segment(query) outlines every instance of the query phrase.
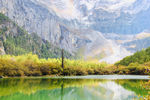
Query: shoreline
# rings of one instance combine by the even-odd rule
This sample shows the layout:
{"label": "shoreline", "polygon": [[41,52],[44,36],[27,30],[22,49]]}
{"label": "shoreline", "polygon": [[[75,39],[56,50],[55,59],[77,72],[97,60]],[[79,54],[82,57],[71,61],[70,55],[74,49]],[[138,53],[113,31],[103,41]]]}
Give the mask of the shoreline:
{"label": "shoreline", "polygon": [[[24,76],[18,77],[16,76],[12,77],[8,77],[0,76],[0,79],[15,78],[46,78],[59,79],[61,78],[66,79],[113,79],[111,80],[116,79],[143,79],[150,80],[150,75],[125,75],[113,74],[111,75],[88,75],[74,76],[60,76],[56,75],[48,76],[49,75],[43,76]],[[120,78],[121,77],[123,78]]]}

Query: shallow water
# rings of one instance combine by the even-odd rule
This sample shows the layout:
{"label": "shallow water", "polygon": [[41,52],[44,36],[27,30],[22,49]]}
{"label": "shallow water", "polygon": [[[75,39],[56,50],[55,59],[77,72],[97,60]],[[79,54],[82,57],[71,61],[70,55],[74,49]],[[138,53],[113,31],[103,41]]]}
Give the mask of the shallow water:
{"label": "shallow water", "polygon": [[12,78],[0,79],[0,100],[131,100],[135,99],[134,100],[145,97],[148,93],[150,89],[146,89],[141,86],[150,80],[149,76],[145,76],[117,75],[101,75],[99,76],[94,76],[66,77],[59,77],[47,78],[49,77],[41,78]]}

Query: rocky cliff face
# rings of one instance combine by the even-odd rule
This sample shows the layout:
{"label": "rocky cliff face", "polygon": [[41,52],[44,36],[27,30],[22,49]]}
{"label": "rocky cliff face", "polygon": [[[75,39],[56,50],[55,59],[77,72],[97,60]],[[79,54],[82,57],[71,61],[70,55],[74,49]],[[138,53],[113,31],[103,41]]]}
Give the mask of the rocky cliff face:
{"label": "rocky cliff face", "polygon": [[[90,38],[83,38],[87,36],[81,37],[80,35],[84,34],[78,27],[77,30],[74,24],[78,22],[77,21],[71,20],[67,21],[66,19],[58,17],[55,12],[49,9],[47,9],[41,3],[34,0],[0,0],[0,4],[1,12],[2,12],[17,23],[18,24],[24,28],[30,33],[36,33],[43,38],[43,39],[48,40],[52,43],[59,46],[72,53],[77,51],[78,49],[83,47],[83,46],[87,45],[88,42],[86,41],[90,41]],[[91,34],[94,32],[96,31],[91,31]],[[92,35],[88,32],[90,34],[85,34],[92,36]],[[98,38],[102,38],[100,37],[95,37]],[[74,29],[73,27],[74,25]],[[93,40],[92,42],[94,42]]]}
{"label": "rocky cliff face", "polygon": [[68,30],[67,29],[65,25],[63,25],[62,20],[59,19],[54,12],[51,12],[37,3],[36,2],[32,2],[32,0],[0,0],[0,11],[2,12],[14,21],[19,25],[26,29],[29,33],[36,33],[43,38],[43,39],[48,40],[52,43],[61,47],[67,48],[67,50],[71,52],[75,49],[74,46],[76,44],[72,43],[72,40],[76,40],[73,34]]}
{"label": "rocky cliff face", "polygon": [[[12,21],[7,17],[0,13],[0,54],[2,55],[6,53],[7,54],[15,55],[19,55],[28,53],[33,52],[31,53],[36,54],[41,58],[50,58],[48,57],[55,58],[60,58],[61,56],[61,49],[57,46],[53,45],[49,42],[47,40],[41,39],[38,35],[34,33],[28,34],[25,30],[20,27],[15,23]],[[64,52],[64,56],[67,58],[71,58],[72,56],[71,54],[65,51]]]}

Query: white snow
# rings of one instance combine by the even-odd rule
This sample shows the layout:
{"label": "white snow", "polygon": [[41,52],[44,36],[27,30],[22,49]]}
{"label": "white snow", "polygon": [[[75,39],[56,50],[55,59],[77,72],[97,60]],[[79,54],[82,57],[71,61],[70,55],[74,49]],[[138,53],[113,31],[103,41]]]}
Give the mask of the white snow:
{"label": "white snow", "polygon": [[106,57],[100,60],[100,62],[103,62],[104,61],[108,63],[112,64],[122,59],[127,56],[131,55],[133,53],[131,53],[125,49],[125,48],[120,45],[117,44],[111,40],[110,40],[112,51],[112,53],[107,55]]}

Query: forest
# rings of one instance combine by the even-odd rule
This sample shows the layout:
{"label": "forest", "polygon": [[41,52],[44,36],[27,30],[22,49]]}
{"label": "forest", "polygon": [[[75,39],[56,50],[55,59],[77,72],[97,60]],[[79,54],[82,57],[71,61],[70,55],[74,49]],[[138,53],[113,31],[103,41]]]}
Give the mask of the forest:
{"label": "forest", "polygon": [[142,49],[141,51],[138,51],[134,54],[130,56],[126,57],[120,61],[115,64],[118,65],[123,65],[127,66],[134,63],[143,64],[150,61],[150,47],[146,49]]}
{"label": "forest", "polygon": [[76,60],[64,59],[64,68],[62,68],[62,59],[52,58],[45,59],[43,58],[39,58],[38,55],[30,53],[28,54],[20,55],[16,56],[10,55],[1,55],[0,58],[0,76],[10,77],[31,76],[59,76],[63,75],[68,76],[72,76],[79,75],[77,76],[84,75],[108,75],[112,74],[129,75],[149,75],[150,73],[150,62],[146,62],[142,64],[137,63],[139,62],[131,63],[127,66],[123,65],[119,65],[118,62],[116,65],[108,64],[104,62],[92,61]]}

